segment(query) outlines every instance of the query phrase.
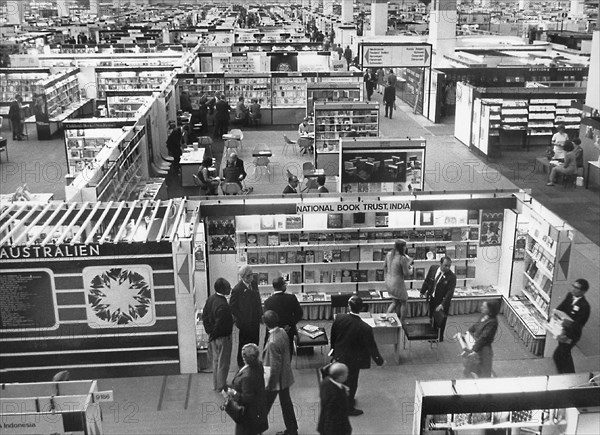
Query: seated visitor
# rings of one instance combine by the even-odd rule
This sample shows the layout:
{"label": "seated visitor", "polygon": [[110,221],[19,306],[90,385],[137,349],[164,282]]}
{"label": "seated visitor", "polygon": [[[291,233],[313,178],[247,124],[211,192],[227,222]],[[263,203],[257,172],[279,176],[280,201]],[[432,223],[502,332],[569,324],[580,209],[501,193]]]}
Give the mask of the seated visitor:
{"label": "seated visitor", "polygon": [[573,144],[571,141],[566,141],[562,147],[566,153],[564,156],[564,162],[560,165],[552,167],[551,172],[550,170],[547,186],[553,186],[559,174],[564,175],[562,176],[575,174],[577,170],[576,157]]}
{"label": "seated visitor", "polygon": [[203,160],[199,170],[197,176],[200,182],[200,187],[205,190],[206,190],[208,195],[218,195],[218,187],[220,183],[220,178],[215,175],[215,169],[213,166],[213,159],[210,157],[205,157]]}

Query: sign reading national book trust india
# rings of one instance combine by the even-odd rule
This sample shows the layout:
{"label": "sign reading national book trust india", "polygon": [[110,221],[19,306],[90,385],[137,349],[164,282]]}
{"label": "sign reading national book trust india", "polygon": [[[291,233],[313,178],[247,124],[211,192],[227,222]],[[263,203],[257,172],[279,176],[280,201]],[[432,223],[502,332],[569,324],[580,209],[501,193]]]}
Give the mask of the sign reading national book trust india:
{"label": "sign reading national book trust india", "polygon": [[382,201],[365,202],[351,201],[347,202],[343,202],[335,203],[324,203],[308,204],[304,203],[296,205],[296,213],[299,214],[324,213],[349,213],[372,212],[407,211],[411,210],[411,201],[381,202]]}

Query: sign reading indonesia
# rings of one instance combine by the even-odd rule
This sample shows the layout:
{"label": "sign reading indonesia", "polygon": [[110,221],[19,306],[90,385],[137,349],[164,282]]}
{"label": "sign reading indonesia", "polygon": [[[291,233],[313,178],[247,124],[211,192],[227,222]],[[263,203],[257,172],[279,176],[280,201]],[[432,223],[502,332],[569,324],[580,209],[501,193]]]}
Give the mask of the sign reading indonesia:
{"label": "sign reading indonesia", "polygon": [[300,204],[296,205],[296,213],[299,214],[322,213],[345,213],[368,212],[411,211],[411,201],[393,202],[379,202],[342,202],[333,204],[329,203],[309,204]]}

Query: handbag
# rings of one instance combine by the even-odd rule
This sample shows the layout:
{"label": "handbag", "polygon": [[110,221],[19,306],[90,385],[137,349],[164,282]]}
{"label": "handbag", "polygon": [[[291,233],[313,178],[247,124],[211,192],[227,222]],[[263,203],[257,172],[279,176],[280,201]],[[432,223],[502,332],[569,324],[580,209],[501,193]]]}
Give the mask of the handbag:
{"label": "handbag", "polygon": [[245,412],[245,407],[239,404],[233,396],[227,396],[224,401],[220,409],[223,410],[231,417],[231,419],[236,423],[240,424]]}
{"label": "handbag", "polygon": [[478,371],[481,360],[479,354],[475,352],[464,354],[463,359],[463,365],[466,372],[473,373],[477,373]]}
{"label": "handbag", "polygon": [[441,328],[443,322],[446,318],[447,317],[446,313],[442,310],[435,310],[433,314],[433,326],[436,328]]}

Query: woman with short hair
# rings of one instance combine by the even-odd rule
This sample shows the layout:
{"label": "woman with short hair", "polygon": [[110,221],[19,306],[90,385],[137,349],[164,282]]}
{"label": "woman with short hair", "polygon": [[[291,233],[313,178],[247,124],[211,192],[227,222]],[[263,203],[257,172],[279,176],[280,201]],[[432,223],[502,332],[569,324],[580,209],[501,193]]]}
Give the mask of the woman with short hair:
{"label": "woman with short hair", "polygon": [[[481,316],[477,322],[471,326],[468,330],[475,341],[471,349],[463,349],[466,353],[463,357],[468,358],[475,358],[475,363],[468,368],[465,368],[465,373],[468,377],[474,374],[478,377],[491,377],[492,371],[492,362],[493,358],[492,343],[494,341],[498,327],[498,323],[497,316],[500,310],[500,300],[491,300],[489,301],[484,301],[481,306]],[[471,354],[478,354],[476,357]]]}

